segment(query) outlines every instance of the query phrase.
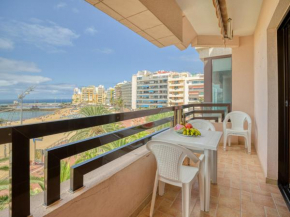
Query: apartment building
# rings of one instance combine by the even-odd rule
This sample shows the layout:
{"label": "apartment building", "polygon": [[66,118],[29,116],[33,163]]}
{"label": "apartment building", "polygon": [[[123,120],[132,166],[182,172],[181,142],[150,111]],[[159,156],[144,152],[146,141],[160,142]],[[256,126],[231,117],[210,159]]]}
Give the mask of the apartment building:
{"label": "apartment building", "polygon": [[191,74],[187,72],[177,73],[179,72],[172,72],[168,77],[168,105],[171,106],[176,105],[180,105],[184,104],[185,101],[188,94],[188,92],[185,87],[187,83],[187,81],[186,79],[191,76]]}
{"label": "apartment building", "polygon": [[114,99],[120,99],[121,97],[121,88],[120,84],[122,83],[120,83],[116,84],[117,85],[113,88],[115,89],[114,95]]}
{"label": "apartment building", "polygon": [[197,102],[203,101],[204,96],[204,78],[203,74],[196,74],[192,75],[191,73],[187,72],[183,72],[179,73],[177,72],[173,72],[169,75],[168,80],[168,105],[171,106],[176,105],[180,105]]}
{"label": "apartment building", "polygon": [[72,104],[77,104],[81,103],[81,90],[78,88],[74,88],[74,92],[72,96]]}
{"label": "apartment building", "polygon": [[104,87],[103,85],[99,85],[96,89],[96,96],[97,94],[96,99],[96,103],[99,104],[103,104],[104,106],[106,97],[106,92]]}
{"label": "apartment building", "polygon": [[121,98],[123,101],[124,107],[126,108],[130,108],[131,110],[132,106],[132,83],[127,81],[124,81],[121,85]]}
{"label": "apartment building", "polygon": [[136,82],[136,85],[132,84],[132,92],[136,91],[136,97],[133,93],[132,101],[134,102],[136,100],[136,106],[133,102],[133,107],[140,108],[157,108],[167,106],[168,102],[168,76],[169,76],[171,72],[163,71],[158,71],[153,73],[149,71],[143,70],[145,71],[140,71],[135,75],[133,75],[132,80],[132,82]]}
{"label": "apartment building", "polygon": [[100,85],[97,87],[96,87],[93,85],[89,86],[80,88],[82,89],[76,88],[74,89],[74,93],[72,96],[72,103],[75,104],[83,103],[90,104],[105,104],[106,96],[106,92],[104,86]]}
{"label": "apartment building", "polygon": [[96,87],[93,85],[86,87],[82,87],[81,92],[81,101],[82,103],[95,104],[97,100],[97,94]]}
{"label": "apartment building", "polygon": [[193,74],[193,75],[187,78],[185,87],[186,91],[186,93],[188,93],[185,98],[184,104],[188,104],[192,103],[203,102],[204,100],[204,74]]}
{"label": "apartment building", "polygon": [[123,107],[131,109],[132,107],[132,82],[126,81],[125,81],[118,83],[115,87],[115,99],[119,99],[123,100]]}
{"label": "apartment building", "polygon": [[106,105],[112,106],[110,105],[112,105],[114,100],[115,90],[115,89],[111,87],[107,89],[106,94]]}

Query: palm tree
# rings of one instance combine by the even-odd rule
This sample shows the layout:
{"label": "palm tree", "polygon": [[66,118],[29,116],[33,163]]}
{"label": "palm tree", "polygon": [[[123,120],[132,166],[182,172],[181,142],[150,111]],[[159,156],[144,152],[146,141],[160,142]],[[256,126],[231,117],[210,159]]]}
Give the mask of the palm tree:
{"label": "palm tree", "polygon": [[105,145],[101,147],[105,153],[106,152],[107,152],[122,146],[127,144],[128,143],[127,138],[123,138],[125,139],[121,139]]}
{"label": "palm tree", "polygon": [[4,195],[0,196],[0,210],[1,210],[5,209],[10,201],[10,200],[8,195]]}
{"label": "palm tree", "polygon": [[[147,116],[146,119],[147,122],[151,122],[163,119],[168,117],[172,117],[173,116],[173,112],[167,112],[158,114],[155,115]],[[162,125],[161,125],[157,127],[155,127],[156,132],[157,131],[162,129],[166,127],[170,127],[171,125],[171,123],[167,123]]]}
{"label": "palm tree", "polygon": [[69,179],[70,179],[70,165],[68,161],[61,161],[61,171],[60,178],[60,182],[63,182]]}
{"label": "palm tree", "polygon": [[118,109],[119,110],[122,112],[123,112],[124,104],[124,103],[123,99],[119,98],[117,100],[116,98],[114,105],[115,103],[115,105]]}
{"label": "palm tree", "polygon": [[[108,125],[99,126],[78,130],[77,131],[68,133],[68,135],[75,133],[70,137],[69,142],[72,142],[84,139],[98,135],[115,130],[120,129],[120,124],[106,124]],[[107,114],[111,113],[111,111],[102,105],[98,105],[96,106],[87,106],[82,108],[79,113],[80,114],[85,117],[96,116]]]}

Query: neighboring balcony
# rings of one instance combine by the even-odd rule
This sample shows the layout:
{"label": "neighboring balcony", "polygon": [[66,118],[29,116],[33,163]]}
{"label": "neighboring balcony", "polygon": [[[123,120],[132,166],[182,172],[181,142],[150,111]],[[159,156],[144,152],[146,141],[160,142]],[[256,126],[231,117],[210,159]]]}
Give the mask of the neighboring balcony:
{"label": "neighboring balcony", "polygon": [[177,87],[180,86],[184,86],[184,83],[176,83],[178,84],[174,83],[170,83],[169,85],[174,87],[177,86]]}
{"label": "neighboring balcony", "polygon": [[169,89],[169,92],[183,92],[184,90],[184,88],[179,88],[175,89]]}

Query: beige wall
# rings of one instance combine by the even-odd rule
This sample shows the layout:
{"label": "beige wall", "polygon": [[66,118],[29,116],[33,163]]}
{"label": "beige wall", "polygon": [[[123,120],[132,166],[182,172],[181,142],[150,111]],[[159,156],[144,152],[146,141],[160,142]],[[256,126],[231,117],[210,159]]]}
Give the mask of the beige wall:
{"label": "beige wall", "polygon": [[[254,67],[253,62],[254,58],[253,41],[253,36],[249,36],[245,37],[240,37],[240,46],[237,48],[232,48],[232,111],[242,111],[250,115],[252,121],[252,125],[255,126],[254,121],[254,78],[254,72],[253,74]],[[254,134],[255,130],[254,127],[252,127],[252,138],[254,138]]]}
{"label": "beige wall", "polygon": [[258,155],[262,165],[262,167],[267,178],[277,180],[278,176],[278,108],[277,104],[278,100],[277,81],[278,77],[277,70],[277,40],[276,42],[277,29],[286,12],[290,2],[289,0],[264,0],[254,35],[254,83],[255,105],[256,137],[256,147]]}
{"label": "beige wall", "polygon": [[34,216],[61,217],[69,216],[70,217],[90,217],[94,216],[107,217],[129,217],[142,203],[152,192],[156,170],[156,165],[154,156],[145,149],[145,147],[141,147],[143,154],[143,156],[136,161],[126,166],[121,170],[100,183],[94,183],[94,180],[100,176],[108,176],[99,171],[107,170],[104,173],[109,173],[121,164],[129,164],[125,162],[131,159],[129,158],[135,158],[137,154],[132,152],[94,171],[91,175],[91,181],[85,179],[85,188],[80,190],[73,194],[67,193],[62,194],[59,204],[54,205],[45,210],[40,206],[37,211],[32,212]]}
{"label": "beige wall", "polygon": [[277,5],[278,0],[267,0],[263,2],[263,3],[259,18],[255,32],[254,37],[254,74],[255,88],[254,92],[255,96],[255,103],[256,139],[255,143],[257,152],[263,169],[266,176],[267,174],[267,130],[268,132],[267,113],[268,109],[267,84],[267,27]]}

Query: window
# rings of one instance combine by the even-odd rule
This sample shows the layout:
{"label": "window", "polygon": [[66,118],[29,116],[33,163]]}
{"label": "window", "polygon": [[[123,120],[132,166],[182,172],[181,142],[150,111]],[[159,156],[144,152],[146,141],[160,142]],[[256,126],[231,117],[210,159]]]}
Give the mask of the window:
{"label": "window", "polygon": [[215,103],[231,103],[232,101],[232,61],[231,57],[226,57],[228,58],[214,59],[212,61],[212,102]]}

